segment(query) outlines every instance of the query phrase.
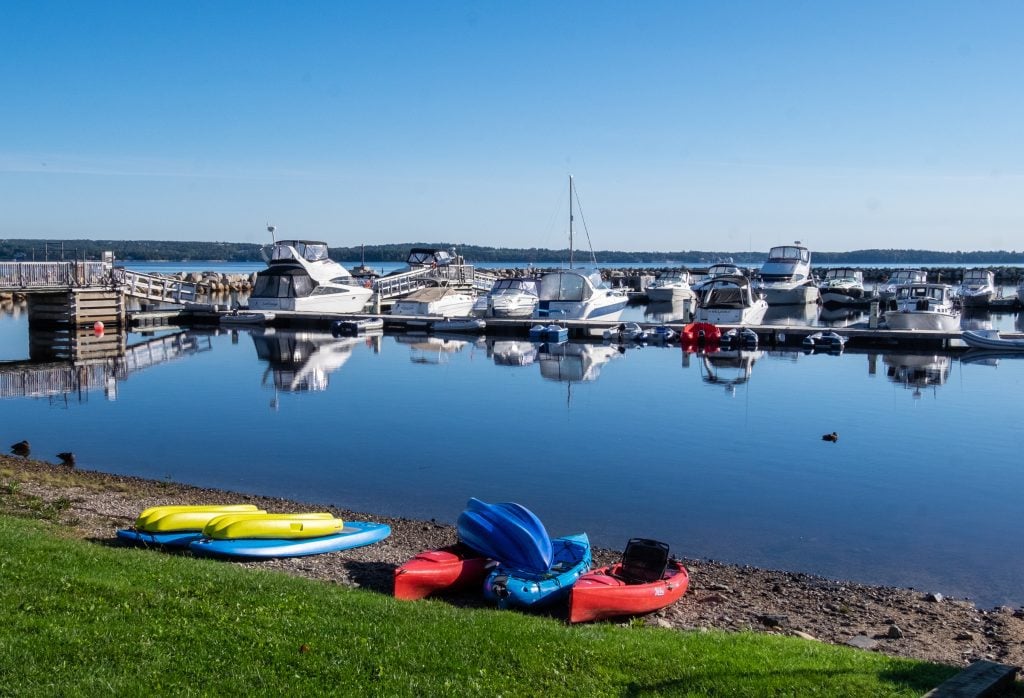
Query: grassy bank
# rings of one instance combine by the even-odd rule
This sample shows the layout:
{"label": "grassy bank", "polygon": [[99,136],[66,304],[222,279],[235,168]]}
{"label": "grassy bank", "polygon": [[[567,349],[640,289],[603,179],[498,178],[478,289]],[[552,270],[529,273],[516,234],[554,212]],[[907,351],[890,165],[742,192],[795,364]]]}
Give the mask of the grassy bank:
{"label": "grassy bank", "polygon": [[797,639],[749,634],[683,633],[636,626],[567,626],[556,620],[508,612],[456,608],[443,602],[402,603],[384,595],[216,562],[74,539],[47,522],[0,515],[0,620],[1,694],[29,695],[210,693],[400,695],[639,695],[653,693],[742,695],[919,695],[954,673],[954,668],[894,658]]}

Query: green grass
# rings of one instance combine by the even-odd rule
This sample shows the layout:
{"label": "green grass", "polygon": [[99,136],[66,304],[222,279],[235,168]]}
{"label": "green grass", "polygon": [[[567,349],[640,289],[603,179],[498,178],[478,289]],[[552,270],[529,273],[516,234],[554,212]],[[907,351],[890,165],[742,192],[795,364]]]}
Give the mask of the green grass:
{"label": "green grass", "polygon": [[305,694],[366,695],[726,695],[919,695],[956,672],[955,668],[905,660],[797,639],[750,634],[686,633],[635,626],[594,625],[571,627],[553,619],[510,612],[457,608],[441,601],[401,602],[379,594],[191,557],[91,543],[65,537],[51,524],[0,515],[0,695]]}

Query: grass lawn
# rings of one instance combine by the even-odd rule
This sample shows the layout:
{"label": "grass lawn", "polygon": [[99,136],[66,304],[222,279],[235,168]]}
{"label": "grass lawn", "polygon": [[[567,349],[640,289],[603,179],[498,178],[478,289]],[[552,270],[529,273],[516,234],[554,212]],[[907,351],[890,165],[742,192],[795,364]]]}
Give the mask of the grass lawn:
{"label": "grass lawn", "polygon": [[626,627],[604,624],[569,627],[557,620],[511,612],[457,608],[442,601],[400,602],[380,594],[240,567],[228,563],[81,541],[64,535],[53,524],[0,515],[0,695],[309,694],[442,696],[446,695],[752,695],[919,696],[956,672],[956,668],[894,658],[795,638],[751,634],[679,632],[632,625]]}

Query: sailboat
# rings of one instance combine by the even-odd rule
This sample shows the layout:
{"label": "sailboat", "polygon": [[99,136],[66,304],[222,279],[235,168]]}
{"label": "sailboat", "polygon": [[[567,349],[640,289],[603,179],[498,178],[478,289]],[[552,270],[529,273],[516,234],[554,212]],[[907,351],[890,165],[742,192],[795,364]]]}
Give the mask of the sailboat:
{"label": "sailboat", "polygon": [[[623,290],[610,288],[602,279],[599,271],[595,269],[589,273],[573,269],[573,247],[574,225],[573,204],[576,197],[573,178],[570,174],[569,181],[569,268],[541,274],[538,294],[539,300],[536,315],[541,318],[618,320],[629,299]],[[591,248],[591,256],[596,265],[596,259]]]}

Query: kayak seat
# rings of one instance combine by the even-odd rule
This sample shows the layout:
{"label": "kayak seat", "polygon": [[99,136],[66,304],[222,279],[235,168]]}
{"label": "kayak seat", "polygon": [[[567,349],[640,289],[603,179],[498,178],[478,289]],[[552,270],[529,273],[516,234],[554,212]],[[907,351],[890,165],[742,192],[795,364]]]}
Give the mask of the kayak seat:
{"label": "kayak seat", "polygon": [[618,576],[628,583],[648,583],[663,579],[667,568],[669,556],[669,545],[656,540],[640,538],[632,538],[628,542],[624,551],[622,561],[619,567]]}

